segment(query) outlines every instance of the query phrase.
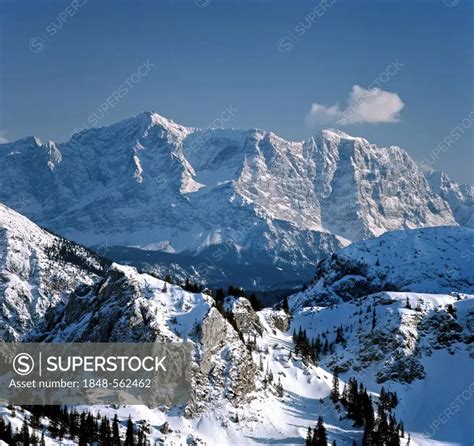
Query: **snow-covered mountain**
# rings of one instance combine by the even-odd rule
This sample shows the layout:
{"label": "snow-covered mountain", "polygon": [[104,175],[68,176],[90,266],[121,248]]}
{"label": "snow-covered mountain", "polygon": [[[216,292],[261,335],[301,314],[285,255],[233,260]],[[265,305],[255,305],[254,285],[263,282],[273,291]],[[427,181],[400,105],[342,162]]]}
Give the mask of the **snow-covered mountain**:
{"label": "snow-covered mountain", "polygon": [[[0,201],[18,210],[36,222],[68,238],[87,245],[131,246],[201,257],[192,270],[185,268],[186,272],[201,280],[225,275],[235,263],[269,265],[309,278],[319,260],[343,245],[391,230],[443,225],[470,224],[468,191],[454,184],[433,190],[423,173],[405,151],[398,147],[379,148],[362,138],[355,138],[336,130],[326,130],[303,142],[290,142],[264,130],[200,129],[183,127],[155,113],[143,113],[108,127],[88,129],[76,134],[66,143],[43,142],[32,137],[0,146]],[[275,272],[271,280],[253,287],[264,287],[278,282]],[[283,286],[289,284],[283,280],[278,285]]]}
{"label": "snow-covered mountain", "polygon": [[[458,227],[439,227],[389,232],[377,238],[358,242],[337,252],[320,264],[312,282],[305,290],[290,297],[288,301],[292,316],[292,327],[294,331],[304,330],[305,334],[315,344],[320,367],[331,370],[338,370],[343,378],[355,375],[366,384],[386,383],[401,396],[401,405],[397,412],[410,426],[416,425],[424,438],[416,437],[423,444],[435,444],[439,441],[465,445],[470,444],[474,435],[471,421],[474,405],[471,400],[474,368],[474,229]],[[459,405],[453,413],[453,400]]]}
{"label": "snow-covered mountain", "polygon": [[474,229],[458,227],[438,227],[388,232],[377,238],[365,240],[351,245],[335,253],[319,265],[311,285],[304,292],[293,295],[293,306],[301,306],[337,303],[374,293],[385,291],[407,291],[421,293],[450,293],[454,291],[474,294]]}
{"label": "snow-covered mountain", "polygon": [[[393,413],[405,423],[404,445],[410,433],[410,445],[469,444],[474,434],[470,420],[473,410],[472,388],[474,323],[474,288],[472,261],[474,230],[460,227],[429,228],[387,233],[375,239],[355,243],[319,264],[315,279],[306,290],[288,298],[290,311],[269,308],[256,312],[245,297],[229,296],[219,302],[206,293],[191,293],[128,266],[114,264],[106,269],[100,262],[75,244],[67,250],[69,262],[65,259],[65,250],[51,251],[58,239],[4,206],[0,218],[8,243],[2,245],[2,259],[10,259],[3,266],[4,287],[0,291],[2,299],[6,290],[14,290],[23,270],[30,271],[35,264],[38,274],[23,274],[23,288],[34,289],[39,277],[45,280],[53,269],[63,272],[71,279],[78,277],[78,285],[61,286],[55,295],[47,282],[43,298],[52,300],[46,312],[26,309],[37,316],[20,325],[8,306],[0,307],[2,326],[24,340],[43,341],[190,341],[194,344],[193,397],[188,406],[158,409],[141,406],[115,406],[86,408],[112,418],[116,413],[124,423],[128,417],[146,424],[151,442],[166,445],[254,445],[263,443],[289,445],[302,444],[308,427],[322,414],[330,441],[336,440],[338,445],[351,445],[362,440],[363,428],[354,426],[342,405],[330,399],[336,369],[339,374],[341,392],[351,376],[363,383],[376,403],[381,387],[397,393],[400,401]],[[310,358],[293,337],[301,328],[311,343]],[[16,426],[25,415],[12,416],[11,409],[1,408],[2,415]],[[10,293],[10,307],[21,304],[25,296]],[[313,356],[318,338],[321,342],[317,357]],[[20,271],[11,264],[27,265]],[[448,423],[439,422],[440,416],[448,417]],[[58,443],[47,435],[47,444]]]}
{"label": "snow-covered mountain", "polygon": [[450,206],[456,220],[461,226],[474,227],[474,187],[466,184],[458,184],[450,180],[448,176],[444,172],[436,171],[430,171],[425,174],[427,178],[432,190],[443,198]]}

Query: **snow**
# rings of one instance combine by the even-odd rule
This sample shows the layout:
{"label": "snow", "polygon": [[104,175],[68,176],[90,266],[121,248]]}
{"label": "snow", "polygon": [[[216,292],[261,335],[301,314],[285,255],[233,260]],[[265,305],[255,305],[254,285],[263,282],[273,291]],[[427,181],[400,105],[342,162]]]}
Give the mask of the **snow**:
{"label": "snow", "polygon": [[[44,315],[47,309],[61,301],[66,295],[80,285],[91,285],[98,278],[85,268],[74,264],[57,260],[52,260],[48,252],[58,241],[57,237],[40,228],[25,217],[10,209],[0,203],[0,278],[0,304],[4,310],[0,314],[0,338],[7,340],[18,340],[23,333],[32,327],[36,320]],[[85,263],[99,269],[100,265],[82,248],[77,248]]]}
{"label": "snow", "polygon": [[352,293],[354,288],[369,288],[372,292],[390,289],[404,291],[435,293],[447,293],[454,292],[474,293],[474,258],[472,249],[474,238],[474,230],[470,228],[450,227],[437,227],[388,232],[379,237],[354,243],[340,250],[332,257],[324,261],[319,267],[318,275],[306,291],[293,296],[289,304],[295,307],[320,300],[333,301],[344,300]]}
{"label": "snow", "polygon": [[[378,148],[363,138],[350,136],[337,130],[326,130],[306,141],[292,142],[260,129],[198,129],[182,126],[154,112],[144,112],[110,126],[83,130],[64,143],[46,143],[30,138],[2,145],[0,162],[4,167],[0,173],[0,201],[18,209],[33,220],[71,239],[90,246],[100,244],[131,246],[149,246],[167,241],[178,252],[196,254],[209,236],[221,230],[222,239],[242,248],[238,262],[255,264],[255,258],[291,270],[296,266],[312,270],[321,258],[344,244],[398,229],[461,224],[467,221],[469,202],[463,189],[451,182],[448,189],[433,190],[414,161],[399,147]],[[18,153],[13,160],[7,155],[12,152]]]}
{"label": "snow", "polygon": [[[361,440],[362,430],[353,428],[349,420],[340,420],[340,414],[328,398],[332,383],[332,373],[323,364],[319,367],[305,363],[294,355],[291,334],[293,328],[302,325],[309,331],[331,329],[336,325],[350,323],[352,311],[357,307],[351,303],[344,303],[333,308],[325,307],[302,310],[293,316],[292,329],[285,332],[275,327],[273,320],[276,310],[266,309],[258,313],[258,318],[264,330],[263,335],[257,339],[257,349],[253,352],[254,360],[258,365],[261,356],[265,373],[271,369],[275,381],[281,380],[284,390],[283,398],[277,397],[271,385],[264,391],[261,382],[245,405],[234,405],[224,399],[215,400],[213,406],[197,417],[185,418],[180,410],[163,411],[143,406],[100,406],[84,408],[112,418],[117,413],[123,425],[130,415],[134,421],[144,420],[151,425],[150,439],[152,444],[156,441],[166,445],[185,445],[189,438],[199,439],[206,445],[254,445],[263,444],[303,445],[308,426],[313,426],[318,415],[323,415],[330,442],[335,439],[338,445],[352,445],[352,439]],[[427,372],[427,377],[407,385],[394,382],[384,383],[385,389],[396,390],[401,400],[396,412],[398,418],[404,420],[406,432],[405,437],[410,433],[412,445],[467,445],[474,434],[470,421],[474,408],[473,389],[459,401],[459,397],[471,384],[472,374],[459,372],[472,370],[472,361],[466,352],[456,351],[454,356],[443,350],[437,350],[422,360]],[[379,312],[381,323],[390,333],[395,322],[392,317],[398,313],[401,318],[407,310],[402,308],[407,297],[413,302],[424,300],[424,312],[451,303],[464,308],[463,312],[474,309],[474,296],[459,301],[452,296],[409,293],[389,293],[392,303],[382,307],[387,319]],[[364,375],[364,382],[373,395],[377,395],[381,385],[373,380],[373,365]],[[177,314],[172,303],[185,296],[181,290],[175,288],[165,300],[169,314]],[[148,286],[161,288],[161,282],[144,275],[143,279]],[[165,436],[158,430],[167,421],[173,431]],[[245,303],[241,298],[228,303],[239,311]],[[445,414],[446,409],[456,400],[461,407]],[[341,386],[349,376],[354,376],[354,371],[342,375]],[[134,273],[127,268],[118,267],[125,273]],[[429,395],[429,404],[419,395]],[[447,377],[457,376],[451,380],[446,384]],[[190,327],[191,323],[185,322],[183,326]]]}
{"label": "snow", "polygon": [[[0,199],[15,204],[20,197],[26,214],[83,241],[127,244],[195,253],[225,247],[245,262],[273,262],[280,268],[311,269],[325,254],[334,253],[318,265],[317,275],[307,289],[290,297],[291,319],[289,329],[281,329],[288,317],[283,311],[267,308],[255,314],[246,298],[227,297],[223,307],[233,315],[232,322],[223,317],[208,294],[189,292],[129,266],[115,263],[101,277],[78,265],[52,259],[48,252],[59,239],[16,212],[0,204],[0,333],[2,340],[96,341],[106,334],[110,342],[189,341],[194,345],[195,395],[191,412],[181,407],[109,406],[86,408],[112,417],[116,412],[121,419],[146,420],[151,426],[150,441],[172,446],[203,442],[209,445],[303,444],[307,429],[322,414],[330,440],[348,446],[363,435],[328,401],[335,367],[341,367],[341,387],[352,375],[361,380],[375,398],[383,385],[401,397],[396,414],[412,437],[411,445],[466,445],[474,438],[473,336],[474,328],[474,230],[456,226],[457,222],[469,222],[469,192],[443,177],[428,181],[408,155],[398,147],[380,148],[332,129],[303,142],[290,142],[261,130],[214,129],[205,131],[183,127],[154,113],[143,113],[113,126],[83,131],[64,144],[45,143],[31,138],[3,145],[0,153],[2,189]],[[320,336],[335,342],[335,330],[342,326],[346,344],[338,344],[315,365],[295,355],[292,333],[302,327],[310,337]],[[0,414],[20,428],[25,414],[0,407]],[[85,262],[100,268],[96,259],[81,250]],[[158,428],[167,421],[173,431],[165,436]],[[277,382],[283,385],[283,397],[278,395]],[[250,352],[246,346],[254,339],[256,345]],[[273,383],[263,384],[271,371]],[[48,326],[42,319],[48,310]]]}
{"label": "snow", "polygon": [[[419,321],[421,317],[429,317],[435,310],[444,311],[450,303],[457,309],[457,320],[469,334],[470,323],[468,317],[472,318],[474,314],[474,296],[463,295],[462,300],[450,295],[435,295],[423,293],[396,293],[391,292],[366,297],[363,304],[347,302],[329,307],[309,307],[298,310],[293,316],[291,329],[297,330],[301,327],[306,330],[310,338],[329,331],[328,340],[334,341],[334,330],[340,325],[351,328],[349,332],[344,331],[347,341],[347,347],[339,349],[328,360],[330,364],[336,356],[339,363],[352,363],[351,369],[341,375],[343,381],[351,376],[361,379],[371,392],[378,393],[382,384],[375,381],[375,372],[383,367],[384,360],[389,363],[395,350],[391,349],[372,361],[368,368],[359,369],[356,365],[363,352],[371,348],[367,342],[371,332],[371,313],[366,312],[367,306],[380,302],[376,307],[377,321],[376,327],[396,339],[401,340],[403,352],[408,356],[415,355],[419,345],[425,353],[421,355],[420,360],[426,375],[423,379],[417,379],[408,384],[395,381],[387,381],[383,383],[386,389],[395,390],[400,398],[401,402],[396,411],[398,418],[403,420],[407,431],[412,432],[412,444],[455,444],[464,445],[474,438],[474,427],[472,423],[472,415],[474,411],[474,385],[472,381],[474,374],[474,363],[471,349],[468,344],[456,343],[450,348],[444,349],[429,348],[431,333],[421,332]],[[414,309],[405,309],[407,298]],[[363,309],[361,317],[357,314],[359,309]],[[420,302],[420,311],[414,308]],[[362,317],[362,325],[358,320]],[[323,361],[323,366],[328,363]]]}

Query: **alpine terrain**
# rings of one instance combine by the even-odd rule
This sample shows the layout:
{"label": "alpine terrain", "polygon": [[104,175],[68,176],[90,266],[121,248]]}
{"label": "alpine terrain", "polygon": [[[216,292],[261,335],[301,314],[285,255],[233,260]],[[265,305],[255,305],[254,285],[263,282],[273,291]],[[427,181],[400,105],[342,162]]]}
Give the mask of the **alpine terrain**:
{"label": "alpine terrain", "polygon": [[[318,264],[314,278],[305,289],[288,297],[272,308],[260,309],[241,289],[188,291],[154,274],[141,273],[134,267],[107,262],[76,244],[49,233],[15,211],[1,205],[0,210],[0,314],[2,340],[50,342],[142,341],[190,341],[193,345],[193,397],[185,407],[103,406],[54,409],[43,407],[1,407],[0,439],[9,443],[43,435],[44,444],[87,444],[135,435],[139,444],[186,445],[336,444],[469,445],[474,438],[474,383],[474,229],[456,226],[389,231],[338,250]],[[432,225],[440,218],[454,219],[445,201],[432,193],[424,180],[433,207],[425,215],[419,210],[416,217]],[[348,139],[342,144],[363,146],[364,142]],[[238,186],[233,183],[222,186],[230,189]],[[93,220],[83,219],[84,224],[93,224]],[[398,148],[386,151],[401,154]]]}
{"label": "alpine terrain", "polygon": [[378,148],[363,138],[353,137],[336,130],[325,130],[303,142],[289,142],[270,132],[256,129],[200,129],[185,127],[154,113],[144,112],[109,127],[87,129],[75,134],[65,143],[46,142],[30,137],[0,146],[0,201],[62,236],[95,249],[114,260],[134,265],[148,271],[181,279],[188,278],[213,286],[237,284],[250,289],[287,288],[299,286],[312,277],[317,263],[342,246],[394,230],[447,225],[472,226],[472,188],[452,182],[443,173],[424,173],[403,149],[396,147]]}

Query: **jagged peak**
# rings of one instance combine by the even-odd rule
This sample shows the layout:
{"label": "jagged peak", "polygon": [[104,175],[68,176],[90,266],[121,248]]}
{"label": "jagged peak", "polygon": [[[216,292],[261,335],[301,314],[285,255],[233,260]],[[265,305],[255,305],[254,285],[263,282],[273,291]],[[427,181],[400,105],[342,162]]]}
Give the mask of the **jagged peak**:
{"label": "jagged peak", "polygon": [[85,137],[90,136],[94,137],[99,132],[104,133],[102,132],[118,135],[122,132],[130,133],[130,129],[136,129],[137,135],[146,135],[153,127],[158,127],[182,138],[194,130],[183,126],[176,123],[172,120],[152,111],[141,111],[141,112],[131,117],[123,119],[113,124],[99,127],[92,127],[81,130],[73,134],[71,140],[81,140]]}
{"label": "jagged peak", "polygon": [[188,133],[194,129],[192,129],[181,125],[168,118],[153,111],[142,111],[131,118],[123,120],[116,124],[117,125],[128,122],[133,122],[142,125],[145,131],[153,127],[157,126],[170,131],[182,133]]}

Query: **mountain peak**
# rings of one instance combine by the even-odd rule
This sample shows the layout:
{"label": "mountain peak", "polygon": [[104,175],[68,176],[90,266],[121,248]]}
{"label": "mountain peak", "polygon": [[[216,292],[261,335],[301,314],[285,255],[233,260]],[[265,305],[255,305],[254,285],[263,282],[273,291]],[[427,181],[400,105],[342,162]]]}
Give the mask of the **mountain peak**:
{"label": "mountain peak", "polygon": [[[153,111],[143,111],[130,119],[142,125],[145,132],[154,127],[158,127],[179,135],[184,136],[190,133],[191,129],[187,127],[181,125],[168,118],[161,115]],[[129,120],[125,120],[124,122]]]}
{"label": "mountain peak", "polygon": [[[238,259],[265,257],[271,265],[276,260],[292,269],[295,259],[305,258],[310,268],[325,253],[337,247],[341,238],[355,241],[395,229],[457,224],[451,209],[461,209],[462,221],[470,222],[466,194],[446,195],[451,205],[430,188],[421,172],[405,152],[378,148],[362,138],[357,138],[335,129],[324,130],[306,143],[287,141],[271,133],[259,130],[215,129],[200,130],[182,126],[153,111],[144,111],[128,119],[107,127],[89,129],[80,133],[69,142],[22,154],[19,148],[0,151],[0,164],[5,167],[0,174],[0,200],[17,209],[21,203],[23,213],[43,225],[76,241],[91,245],[105,243],[126,246],[144,246],[160,244],[171,247],[178,253],[199,251],[218,232],[222,234],[221,244],[230,239],[239,249]],[[51,209],[63,209],[58,216]]]}
{"label": "mountain peak", "polygon": [[342,131],[337,129],[330,128],[328,129],[324,129],[319,132],[318,135],[324,138],[335,139],[333,138],[342,139],[351,139],[349,140],[363,139],[359,137],[354,137]]}

